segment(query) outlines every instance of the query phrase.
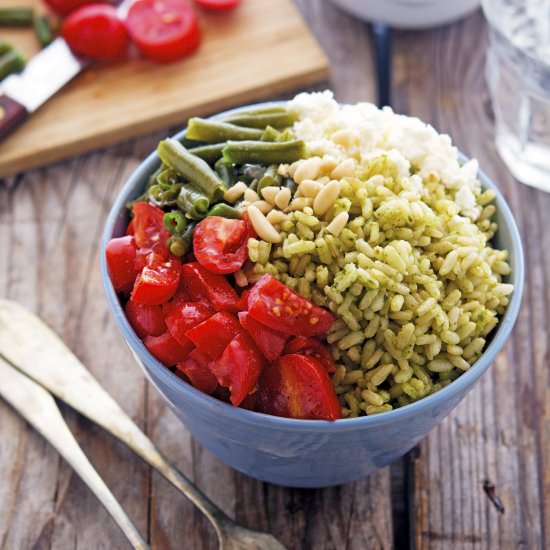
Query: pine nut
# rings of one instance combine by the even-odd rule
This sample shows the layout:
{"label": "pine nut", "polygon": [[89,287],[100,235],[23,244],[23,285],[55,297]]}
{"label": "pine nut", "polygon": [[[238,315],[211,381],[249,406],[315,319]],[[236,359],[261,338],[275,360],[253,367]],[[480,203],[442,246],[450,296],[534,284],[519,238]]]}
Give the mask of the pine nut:
{"label": "pine nut", "polygon": [[337,164],[337,162],[335,158],[329,155],[326,155],[321,159],[320,168],[321,173],[328,174],[329,174],[336,168]]}
{"label": "pine nut", "polygon": [[327,231],[331,233],[335,236],[339,236],[342,231],[347,223],[349,219],[349,214],[346,212],[340,212],[330,223],[327,227]]}
{"label": "pine nut", "polygon": [[340,189],[340,183],[336,180],[331,180],[326,186],[322,188],[315,198],[313,203],[313,207],[314,211],[317,216],[322,215],[327,212],[339,195]]}
{"label": "pine nut", "polygon": [[321,184],[314,180],[306,179],[299,185],[298,190],[302,196],[313,198],[318,194],[321,189]]}
{"label": "pine nut", "polygon": [[275,200],[275,197],[280,190],[280,187],[272,186],[268,186],[266,187],[265,187],[261,190],[261,194],[264,199],[273,204]]}
{"label": "pine nut", "polygon": [[348,129],[344,129],[337,131],[331,136],[331,140],[336,143],[344,147],[349,147],[358,143],[359,139],[359,135],[356,131]]}
{"label": "pine nut", "polygon": [[335,179],[341,179],[345,177],[353,176],[355,168],[355,162],[352,158],[348,158],[341,162],[331,173],[331,177]]}
{"label": "pine nut", "polygon": [[249,188],[247,188],[244,192],[244,199],[249,202],[252,203],[260,200],[260,198],[257,193],[253,190]]}
{"label": "pine nut", "polygon": [[255,202],[251,204],[253,205],[260,210],[263,214],[267,214],[269,212],[273,209],[273,205],[272,205],[266,201],[261,200],[259,201],[255,201]]}
{"label": "pine nut", "polygon": [[291,193],[290,189],[286,188],[282,188],[277,194],[274,201],[276,206],[281,209],[285,209],[288,205],[291,198]]}
{"label": "pine nut", "polygon": [[242,196],[244,192],[248,189],[245,183],[240,180],[231,187],[225,191],[224,195],[224,199],[230,203],[234,203]]}
{"label": "pine nut", "polygon": [[293,176],[294,181],[299,184],[303,181],[307,179],[315,179],[319,174],[321,159],[318,157],[312,157],[305,160],[299,161],[300,163],[296,169]]}
{"label": "pine nut", "polygon": [[255,205],[250,205],[247,210],[250,220],[258,236],[263,240],[272,243],[277,243],[281,242],[281,236],[260,210]]}
{"label": "pine nut", "polygon": [[288,220],[288,215],[285,214],[279,210],[277,210],[273,209],[268,213],[266,217],[268,221],[272,224],[276,224],[281,223],[287,220]]}

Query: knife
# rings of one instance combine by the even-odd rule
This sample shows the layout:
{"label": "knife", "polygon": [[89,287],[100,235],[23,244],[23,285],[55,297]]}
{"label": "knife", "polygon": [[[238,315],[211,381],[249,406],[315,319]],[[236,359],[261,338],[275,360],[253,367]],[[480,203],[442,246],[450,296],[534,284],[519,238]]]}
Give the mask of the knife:
{"label": "knife", "polygon": [[[89,60],[75,56],[63,38],[59,37],[31,59],[22,73],[12,75],[3,80],[0,86],[0,142],[28,118],[35,111],[66,84],[90,64]],[[125,18],[129,7],[136,0],[125,0],[117,7],[117,12],[120,18]]]}

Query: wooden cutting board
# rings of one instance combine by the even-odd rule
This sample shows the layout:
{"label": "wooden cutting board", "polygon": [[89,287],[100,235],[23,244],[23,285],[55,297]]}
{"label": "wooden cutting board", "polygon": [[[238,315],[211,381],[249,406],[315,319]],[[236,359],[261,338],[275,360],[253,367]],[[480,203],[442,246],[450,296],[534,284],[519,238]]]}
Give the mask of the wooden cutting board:
{"label": "wooden cutting board", "polygon": [[[159,65],[135,57],[113,65],[91,68],[80,74],[60,92],[40,109],[15,133],[0,144],[0,177],[43,165],[155,130],[183,123],[189,116],[210,113],[235,105],[268,97],[322,80],[328,76],[328,62],[323,52],[309,31],[291,0],[244,0],[238,9],[228,13],[214,13],[198,10],[203,37],[200,50],[189,58],[173,64]],[[37,52],[36,40],[31,30],[0,29],[0,39],[11,42],[27,55]],[[39,0],[16,1],[7,0],[6,3],[41,5]]]}

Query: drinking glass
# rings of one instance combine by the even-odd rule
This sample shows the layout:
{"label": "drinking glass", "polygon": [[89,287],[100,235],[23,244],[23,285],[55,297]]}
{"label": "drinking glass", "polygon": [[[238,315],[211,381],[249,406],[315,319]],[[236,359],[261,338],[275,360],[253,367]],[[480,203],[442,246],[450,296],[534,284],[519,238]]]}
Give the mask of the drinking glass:
{"label": "drinking glass", "polygon": [[491,95],[496,122],[495,137],[497,150],[514,177],[525,184],[550,192],[550,0],[482,0],[483,11],[489,23],[490,42],[487,56],[486,75]]}

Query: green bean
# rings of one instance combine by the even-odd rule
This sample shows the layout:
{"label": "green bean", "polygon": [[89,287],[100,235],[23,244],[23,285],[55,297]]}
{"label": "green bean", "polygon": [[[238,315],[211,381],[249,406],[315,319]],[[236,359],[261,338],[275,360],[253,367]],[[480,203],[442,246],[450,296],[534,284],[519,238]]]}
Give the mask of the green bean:
{"label": "green bean", "polygon": [[207,216],[219,216],[227,218],[236,219],[241,217],[240,211],[227,204],[223,203],[220,203],[213,206],[208,212]]}
{"label": "green bean", "polygon": [[150,175],[148,181],[147,185],[147,189],[157,183],[157,178],[160,174],[165,168],[165,166],[161,164],[157,170]]}
{"label": "green bean", "polygon": [[268,126],[269,126],[279,129],[283,129],[293,125],[297,118],[295,115],[289,112],[284,112],[280,113],[253,114],[243,113],[237,113],[224,118],[224,122],[226,122],[241,126],[255,128],[264,130]]}
{"label": "green bean", "polygon": [[157,150],[160,157],[165,164],[176,171],[192,183],[209,199],[215,200],[222,197],[227,187],[219,177],[205,161],[189,152],[182,144],[175,140],[169,138],[160,142]]}
{"label": "green bean", "polygon": [[240,172],[241,177],[240,179],[250,186],[254,181],[259,181],[264,175],[266,171],[266,167],[261,165],[255,164],[245,164],[241,167]]}
{"label": "green bean", "polygon": [[230,140],[254,140],[261,139],[262,131],[257,129],[246,128],[223,122],[208,120],[200,118],[190,118],[186,134],[186,138],[192,140],[200,141],[213,144]]}
{"label": "green bean", "polygon": [[171,237],[168,241],[168,245],[170,252],[176,256],[180,257],[184,255],[191,249],[192,245],[192,239],[195,223],[193,222],[188,224],[183,234],[181,235],[175,235]]}
{"label": "green bean", "polygon": [[305,143],[301,140],[295,140],[293,141],[277,143],[257,141],[229,141],[223,151],[223,158],[228,162],[238,164],[248,163],[246,162],[266,164],[290,163],[306,157],[306,148]]}
{"label": "green bean", "polygon": [[15,8],[0,8],[0,26],[28,26],[32,25],[33,19],[33,10],[30,8]]}
{"label": "green bean", "polygon": [[25,60],[16,50],[12,50],[7,52],[0,56],[0,80],[13,73],[19,72],[24,69],[25,64]]}
{"label": "green bean", "polygon": [[288,112],[286,105],[269,105],[267,106],[254,108],[240,111],[228,116],[239,115],[261,115],[279,113],[279,114]]}
{"label": "green bean", "polygon": [[278,168],[277,165],[270,165],[265,172],[263,176],[259,179],[256,191],[259,194],[264,187],[273,186],[280,187],[282,179],[277,172]]}
{"label": "green bean", "polygon": [[165,214],[163,218],[163,222],[168,231],[174,235],[181,234],[185,229],[187,225],[187,222],[183,214],[180,210],[173,210]]}
{"label": "green bean", "polygon": [[33,22],[35,33],[41,46],[44,47],[48,45],[52,42],[53,38],[53,34],[52,30],[48,16],[44,15],[37,15],[33,18]]}
{"label": "green bean", "polygon": [[208,211],[210,204],[210,200],[196,187],[191,184],[184,184],[181,188],[177,201],[177,205],[185,214],[188,219],[198,220],[204,218]]}
{"label": "green bean", "polygon": [[155,183],[146,191],[146,198],[151,202],[160,207],[175,206],[181,188],[181,184],[171,184]]}
{"label": "green bean", "polygon": [[224,162],[222,157],[216,163],[214,167],[216,172],[225,184],[227,187],[231,187],[236,182],[238,178],[235,172],[235,168],[231,165]]}
{"label": "green bean", "polygon": [[213,144],[200,146],[189,149],[189,152],[201,158],[210,164],[214,163],[222,157],[222,150],[226,143],[220,143],[218,144]]}
{"label": "green bean", "polygon": [[271,126],[267,126],[264,130],[260,141],[274,142],[278,141],[278,139],[281,134],[279,131]]}
{"label": "green bean", "polygon": [[178,173],[174,170],[170,168],[164,168],[157,174],[156,179],[156,183],[163,185],[178,185],[179,181]]}
{"label": "green bean", "polygon": [[4,42],[0,42],[0,55],[2,55],[12,50],[14,48],[9,44]]}

